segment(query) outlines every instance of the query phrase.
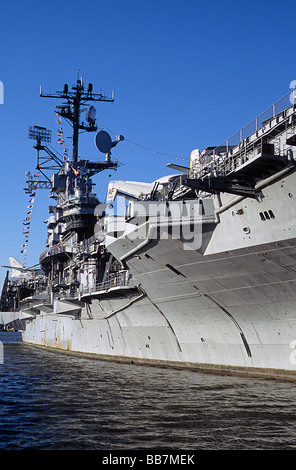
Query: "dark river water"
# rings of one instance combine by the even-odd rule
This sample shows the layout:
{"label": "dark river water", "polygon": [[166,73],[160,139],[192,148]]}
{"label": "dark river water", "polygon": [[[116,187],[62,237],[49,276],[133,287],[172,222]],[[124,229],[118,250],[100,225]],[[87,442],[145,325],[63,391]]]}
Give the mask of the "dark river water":
{"label": "dark river water", "polygon": [[296,450],[296,436],[295,385],[290,383],[207,374],[202,373],[114,363],[65,355],[28,346],[18,342],[14,334],[0,332],[0,340],[4,345],[4,359],[0,365],[0,450],[129,450],[157,449],[197,451],[202,450]]}

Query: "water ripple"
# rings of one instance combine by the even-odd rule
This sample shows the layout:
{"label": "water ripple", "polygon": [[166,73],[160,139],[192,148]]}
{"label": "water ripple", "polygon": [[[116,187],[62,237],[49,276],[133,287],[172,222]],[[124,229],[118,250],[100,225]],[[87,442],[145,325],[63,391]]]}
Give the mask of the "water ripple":
{"label": "water ripple", "polygon": [[12,342],[6,342],[4,346],[4,364],[0,365],[0,449],[134,449],[212,450],[283,449],[296,449],[296,417],[293,413],[295,385],[254,379],[209,375],[195,372],[152,368],[126,364],[117,364],[54,353]]}

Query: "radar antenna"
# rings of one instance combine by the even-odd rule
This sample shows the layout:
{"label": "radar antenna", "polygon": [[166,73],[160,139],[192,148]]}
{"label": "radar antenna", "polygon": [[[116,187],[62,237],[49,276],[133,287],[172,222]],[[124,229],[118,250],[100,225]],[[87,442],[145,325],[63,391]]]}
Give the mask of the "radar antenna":
{"label": "radar antenna", "polygon": [[[35,181],[32,176],[30,172],[26,172],[28,177],[26,182],[28,186],[23,190],[27,193],[31,193],[34,187],[44,188],[48,189],[51,187],[50,180],[43,170],[59,170],[63,164],[63,161],[51,150],[45,145],[43,143],[51,143],[51,130],[49,130],[44,127],[34,125],[33,127],[29,125],[28,132],[28,138],[31,139],[36,140],[36,144],[33,146],[37,151],[37,163],[36,168],[45,178],[45,180],[41,180]],[[45,151],[46,153],[40,154],[40,151]]]}

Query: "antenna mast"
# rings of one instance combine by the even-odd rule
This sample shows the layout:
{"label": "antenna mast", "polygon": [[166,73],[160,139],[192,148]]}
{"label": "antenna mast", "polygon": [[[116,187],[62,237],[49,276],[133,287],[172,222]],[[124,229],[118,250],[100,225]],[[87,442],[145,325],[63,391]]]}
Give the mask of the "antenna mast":
{"label": "antenna mast", "polygon": [[73,91],[69,91],[68,84],[64,84],[63,91],[59,91],[55,93],[43,94],[40,87],[40,96],[43,97],[55,98],[64,100],[63,104],[57,107],[57,112],[68,121],[70,121],[73,128],[73,143],[72,162],[74,163],[78,161],[78,152],[79,130],[83,130],[89,132],[97,131],[94,118],[88,120],[88,125],[80,123],[81,105],[83,105],[89,101],[97,101],[114,102],[114,94],[112,94],[112,98],[108,98],[101,93],[93,93],[93,85],[89,82],[85,91],[83,83],[82,79],[78,79],[76,85],[72,87]]}

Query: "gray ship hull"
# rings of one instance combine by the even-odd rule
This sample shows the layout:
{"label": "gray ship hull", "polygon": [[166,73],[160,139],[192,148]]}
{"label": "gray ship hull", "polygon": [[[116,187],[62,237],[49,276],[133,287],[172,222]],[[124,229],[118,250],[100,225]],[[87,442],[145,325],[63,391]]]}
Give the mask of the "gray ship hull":
{"label": "gray ship hull", "polygon": [[[86,309],[82,309],[82,317],[76,321],[71,314],[39,314],[32,322],[27,322],[23,337],[24,342],[62,350],[94,355],[102,358],[206,369],[218,371],[220,370],[244,373],[277,374],[293,375],[296,369],[293,351],[296,327],[296,275],[286,269],[272,268],[278,277],[277,281],[271,282],[267,280],[267,274],[260,279],[260,274],[254,275],[254,270],[249,270],[255,258],[260,259],[259,251],[247,254],[239,254],[228,256],[227,265],[235,267],[226,273],[238,279],[237,287],[232,284],[231,289],[217,289],[215,285],[218,281],[213,277],[199,282],[193,281],[168,282],[165,287],[167,295],[169,290],[174,291],[175,295],[153,300],[148,296],[132,299],[92,300],[91,319]],[[288,241],[285,247],[276,250],[275,245],[265,246],[265,252],[283,256],[296,254],[296,239]],[[200,263],[200,276],[204,276],[205,270],[212,264],[219,277],[219,260]],[[199,293],[195,287],[208,284],[207,292]],[[238,274],[237,267],[239,262],[248,266]],[[247,285],[240,285],[242,279],[248,279]],[[178,295],[178,287],[183,293]],[[226,266],[223,260],[224,271]]]}
{"label": "gray ship hull", "polygon": [[[57,195],[56,217],[48,219],[48,248],[41,254],[40,261],[47,278],[46,288],[22,299],[20,312],[0,313],[0,323],[22,329],[24,343],[111,360],[179,367],[186,367],[216,372],[296,379],[296,220],[295,216],[296,158],[296,115],[294,90],[293,105],[281,112],[276,112],[279,102],[270,109],[272,113],[259,130],[257,117],[253,134],[243,139],[244,129],[239,132],[239,140],[236,146],[227,141],[222,146],[197,152],[186,174],[161,178],[152,184],[117,180],[108,187],[109,200],[115,201],[116,195],[128,194],[129,200],[124,217],[112,216],[106,212],[107,204],[99,204],[95,219],[93,209],[98,200],[89,192],[90,184],[83,161],[79,165],[81,175],[67,162],[63,163],[62,172],[53,178],[52,189]],[[89,219],[93,224],[94,233],[89,230]],[[90,199],[85,209],[85,198]],[[89,175],[94,167],[88,166]]]}
{"label": "gray ship hull", "polygon": [[[26,323],[23,340],[29,343],[72,352],[94,355],[102,358],[196,368],[206,370],[275,376],[296,377],[295,351],[296,329],[296,240],[295,220],[290,215],[295,205],[290,190],[296,175],[293,171],[284,178],[278,180],[264,190],[265,197],[260,201],[227,197],[215,214],[219,212],[220,222],[208,235],[208,224],[204,226],[204,242],[199,250],[185,250],[181,240],[168,236],[164,239],[152,240],[140,244],[126,260],[128,267],[137,278],[142,290],[125,295],[111,293],[93,299],[86,309],[83,303],[76,303],[56,301],[52,312],[46,313],[44,305],[32,321]],[[131,252],[126,237],[123,235],[108,246],[119,257]],[[257,214],[268,207],[272,207],[274,219],[262,221]],[[268,243],[258,244],[257,240],[270,238]],[[221,244],[228,247],[228,251],[219,251]],[[279,197],[271,200],[269,195],[278,193]],[[81,308],[81,315],[78,320],[74,315]],[[248,234],[243,230],[247,223],[250,230]],[[286,203],[286,211],[282,210],[283,199]],[[242,247],[233,249],[239,242]],[[239,211],[243,206],[244,214]]]}

